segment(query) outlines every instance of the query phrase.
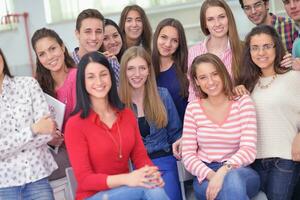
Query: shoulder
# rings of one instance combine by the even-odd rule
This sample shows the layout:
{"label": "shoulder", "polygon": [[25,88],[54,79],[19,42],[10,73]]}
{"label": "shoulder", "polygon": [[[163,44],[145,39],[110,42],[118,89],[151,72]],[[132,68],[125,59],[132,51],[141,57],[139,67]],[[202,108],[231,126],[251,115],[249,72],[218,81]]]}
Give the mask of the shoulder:
{"label": "shoulder", "polygon": [[[240,110],[244,110],[253,109],[254,107],[254,103],[250,96],[248,95],[244,95],[239,98],[235,100],[234,100],[233,104],[235,104],[238,108]],[[231,107],[234,108],[234,107],[235,106]]]}
{"label": "shoulder", "polygon": [[162,100],[165,101],[169,99],[171,99],[170,93],[169,92],[167,88],[161,87],[157,87],[158,92]]}
{"label": "shoulder", "polygon": [[203,47],[205,42],[203,41],[202,41],[198,42],[198,43],[194,45],[189,48],[189,53],[196,52],[202,49]]}
{"label": "shoulder", "polygon": [[277,20],[278,20],[279,23],[287,24],[291,25],[295,23],[290,19],[290,18],[282,16],[280,16],[272,14],[273,17]]}
{"label": "shoulder", "polygon": [[201,109],[201,108],[200,104],[201,100],[197,98],[193,100],[188,103],[186,110]]}
{"label": "shoulder", "polygon": [[123,108],[125,109],[119,111],[122,117],[120,117],[124,120],[125,119],[131,121],[133,120],[136,121],[136,118],[134,113],[131,109],[127,108]]}

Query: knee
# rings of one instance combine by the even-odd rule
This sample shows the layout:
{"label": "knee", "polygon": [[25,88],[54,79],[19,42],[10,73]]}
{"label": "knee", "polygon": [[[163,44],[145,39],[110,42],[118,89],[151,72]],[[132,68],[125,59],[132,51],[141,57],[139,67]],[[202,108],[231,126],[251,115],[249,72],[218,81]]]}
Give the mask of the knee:
{"label": "knee", "polygon": [[151,189],[146,189],[145,191],[145,195],[147,200],[169,200],[169,198],[163,188],[156,187]]}
{"label": "knee", "polygon": [[246,187],[244,182],[241,176],[238,172],[237,170],[233,170],[229,172],[227,172],[229,173],[225,176],[222,189],[223,190],[227,192],[234,193],[246,193]]}

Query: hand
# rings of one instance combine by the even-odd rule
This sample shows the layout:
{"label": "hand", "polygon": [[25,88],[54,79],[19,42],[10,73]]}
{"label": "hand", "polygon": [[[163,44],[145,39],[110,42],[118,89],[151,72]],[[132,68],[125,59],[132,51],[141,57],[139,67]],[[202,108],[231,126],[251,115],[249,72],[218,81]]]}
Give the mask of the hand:
{"label": "hand", "polygon": [[283,59],[280,64],[282,66],[280,67],[288,68],[292,67],[293,59],[291,54],[290,53],[286,53],[286,54],[283,58]]}
{"label": "hand", "polygon": [[63,134],[58,130],[56,130],[55,134],[52,135],[52,136],[53,139],[47,143],[50,145],[53,146],[59,146],[63,143],[64,139]]}
{"label": "hand", "polygon": [[172,144],[173,155],[178,159],[181,159],[182,148],[181,141],[182,143],[182,138],[179,139]]}
{"label": "hand", "polygon": [[[157,167],[153,166],[146,166],[139,169],[133,171],[127,175],[127,184],[125,185],[132,187],[139,187],[137,186],[148,188],[152,188],[156,186],[160,186],[158,185],[161,184],[161,180],[153,181],[157,179],[158,174],[161,175],[160,174]],[[159,173],[157,174],[155,173]]]}
{"label": "hand", "polygon": [[249,95],[250,93],[245,87],[244,85],[239,85],[234,88],[234,93],[238,96]]}
{"label": "hand", "polygon": [[46,115],[37,121],[36,123],[32,124],[32,126],[31,127],[34,134],[55,134],[56,130],[56,124],[54,120],[52,119],[50,115]]}
{"label": "hand", "polygon": [[293,60],[292,67],[293,69],[299,71],[300,69],[300,58],[294,58]]}
{"label": "hand", "polygon": [[219,169],[211,178],[210,176],[210,178],[206,192],[206,196],[207,200],[213,200],[215,199],[222,188],[223,183],[225,175],[226,175],[227,171],[225,167],[224,166],[220,168]]}
{"label": "hand", "polygon": [[292,156],[292,160],[295,161],[300,161],[300,133],[298,133],[294,138],[292,144],[292,153],[291,151]]}
{"label": "hand", "polygon": [[108,51],[106,51],[102,53],[106,58],[116,58],[116,56],[110,52]]}

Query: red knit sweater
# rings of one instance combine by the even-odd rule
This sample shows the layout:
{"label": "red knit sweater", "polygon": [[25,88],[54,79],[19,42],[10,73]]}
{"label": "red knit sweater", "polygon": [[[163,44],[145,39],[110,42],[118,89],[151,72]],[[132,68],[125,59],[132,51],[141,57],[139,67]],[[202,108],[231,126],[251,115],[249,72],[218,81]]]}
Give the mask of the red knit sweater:
{"label": "red knit sweater", "polygon": [[[133,162],[135,167],[140,168],[146,165],[153,165],[148,156],[140,135],[139,129],[134,114],[129,109],[125,109],[117,113],[117,119],[111,128],[109,128],[102,122],[100,120],[97,114],[92,110],[87,118],[83,119],[77,114],[69,118],[65,128],[65,141],[69,155],[70,160],[78,183],[78,187],[76,193],[76,199],[79,200],[89,197],[100,191],[109,189],[107,183],[107,177],[110,175],[114,175],[129,172],[128,163],[130,158]],[[122,157],[120,160],[119,156],[119,152],[120,148]],[[121,149],[119,146],[121,140]]]}

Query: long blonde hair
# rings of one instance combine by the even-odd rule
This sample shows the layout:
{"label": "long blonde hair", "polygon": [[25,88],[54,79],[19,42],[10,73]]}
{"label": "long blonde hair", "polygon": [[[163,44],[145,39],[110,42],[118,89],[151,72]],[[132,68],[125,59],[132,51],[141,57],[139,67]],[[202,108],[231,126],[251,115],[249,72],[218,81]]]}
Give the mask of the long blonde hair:
{"label": "long blonde hair", "polygon": [[147,121],[155,124],[158,128],[162,128],[167,126],[168,121],[166,109],[162,101],[158,92],[155,76],[154,70],[151,63],[151,58],[149,54],[143,47],[137,46],[133,46],[126,50],[123,55],[121,61],[120,76],[120,80],[119,95],[121,100],[127,108],[132,108],[132,88],[130,84],[126,74],[127,66],[128,62],[132,59],[139,57],[143,58],[147,63],[149,71],[148,77],[145,83],[144,98],[143,104],[145,116]]}

